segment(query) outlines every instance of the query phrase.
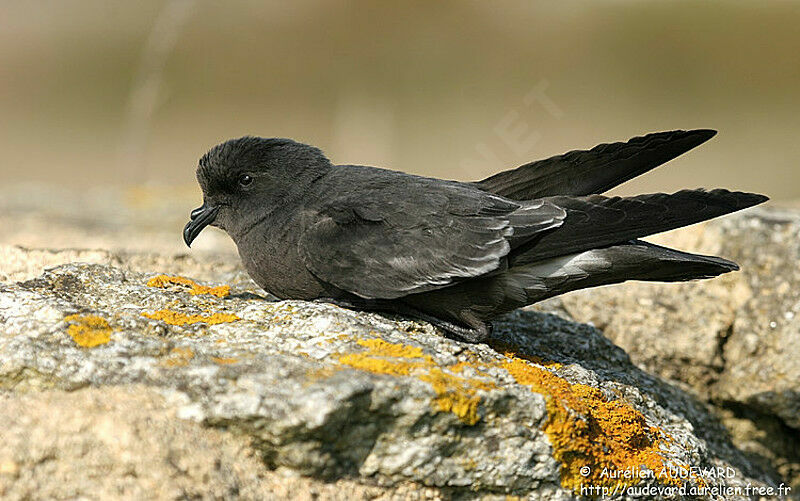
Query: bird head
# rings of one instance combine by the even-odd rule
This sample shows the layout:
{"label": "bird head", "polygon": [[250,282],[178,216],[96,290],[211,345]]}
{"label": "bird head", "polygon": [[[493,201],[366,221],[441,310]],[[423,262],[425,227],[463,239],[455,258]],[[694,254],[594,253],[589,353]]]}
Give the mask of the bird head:
{"label": "bird head", "polygon": [[235,241],[270,213],[303,193],[308,186],[324,174],[331,166],[330,162],[319,149],[287,139],[245,136],[241,138],[229,140],[214,147],[200,159],[196,174],[203,193],[203,205],[191,212],[190,219],[183,232],[184,240],[188,247],[205,227],[210,225],[224,229]]}

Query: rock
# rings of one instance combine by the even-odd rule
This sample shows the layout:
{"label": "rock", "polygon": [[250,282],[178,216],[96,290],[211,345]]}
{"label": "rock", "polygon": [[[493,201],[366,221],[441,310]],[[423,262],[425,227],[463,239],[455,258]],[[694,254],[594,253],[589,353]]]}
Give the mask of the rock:
{"label": "rock", "polygon": [[687,229],[661,240],[692,251],[721,255],[739,263],[742,270],[713,280],[681,284],[628,284],[577,292],[563,297],[549,306],[567,312],[574,320],[593,323],[628,353],[638,366],[688,387],[702,399],[715,405],[733,432],[735,442],[767,463],[771,463],[800,490],[800,315],[800,211],[768,207],[755,209]]}
{"label": "rock", "polygon": [[[774,488],[781,483],[731,445],[721,424],[690,394],[634,366],[626,354],[595,329],[545,313],[520,310],[497,324],[493,345],[470,345],[447,339],[429,325],[396,317],[352,311],[325,304],[266,300],[250,282],[199,285],[184,279],[140,273],[107,264],[66,264],[22,283],[0,285],[0,388],[4,393],[7,421],[25,417],[1,432],[0,465],[0,488],[18,498],[43,494],[62,479],[69,496],[92,498],[107,492],[139,493],[157,484],[154,497],[209,496],[259,498],[278,472],[290,472],[333,497],[337,485],[354,490],[348,496],[395,495],[491,497],[509,494],[538,499],[567,499],[628,487],[666,489]],[[254,468],[248,449],[256,451],[265,471]],[[692,497],[675,489],[661,498]],[[728,491],[725,499],[750,499],[747,495]],[[630,491],[622,499],[642,498],[641,491]],[[94,451],[104,442],[112,442],[107,450]]]}
{"label": "rock", "polygon": [[38,276],[47,268],[69,263],[105,264],[116,266],[126,271],[149,272],[155,269],[170,269],[173,274],[188,274],[202,279],[222,281],[253,290],[258,288],[241,267],[237,256],[224,254],[202,255],[198,259],[183,253],[162,255],[158,254],[136,252],[77,249],[57,249],[27,248],[16,245],[0,244],[0,283],[10,283],[29,280]]}
{"label": "rock", "polygon": [[310,500],[319,498],[343,500],[365,498],[400,499],[437,499],[437,493],[430,489],[421,491],[404,486],[391,489],[362,485],[349,481],[328,484],[312,479],[266,471],[258,455],[245,438],[176,418],[175,405],[168,404],[170,399],[148,386],[133,385],[83,389],[72,392],[50,390],[42,392],[0,396],[0,419],[4,424],[0,446],[0,497],[5,500],[28,499],[265,499],[274,498]]}

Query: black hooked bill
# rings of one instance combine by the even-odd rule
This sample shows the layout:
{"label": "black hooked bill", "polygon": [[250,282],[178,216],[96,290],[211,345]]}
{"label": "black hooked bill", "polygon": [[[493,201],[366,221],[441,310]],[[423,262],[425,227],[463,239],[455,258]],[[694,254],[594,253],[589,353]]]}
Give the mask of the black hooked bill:
{"label": "black hooked bill", "polygon": [[205,205],[191,211],[190,216],[190,221],[185,227],[183,231],[183,237],[184,241],[189,248],[191,244],[202,231],[205,227],[214,222],[219,209],[219,207],[209,206]]}

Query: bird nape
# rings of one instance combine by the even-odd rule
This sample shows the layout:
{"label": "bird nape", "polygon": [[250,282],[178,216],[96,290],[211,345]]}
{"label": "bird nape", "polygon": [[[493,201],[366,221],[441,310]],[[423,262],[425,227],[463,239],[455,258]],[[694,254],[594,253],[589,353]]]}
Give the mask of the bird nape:
{"label": "bird nape", "polygon": [[428,321],[453,336],[469,342],[483,342],[491,333],[491,320],[501,314],[573,290],[633,280],[674,282],[713,277],[739,268],[723,258],[688,253],[644,242],[639,238],[717,217],[764,202],[768,197],[751,193],[698,189],[624,197],[608,197],[600,194],[705,142],[716,133],[711,130],[678,130],[648,135],[536,161],[476,182],[461,182],[416,176],[381,168],[332,164],[319,149],[287,139],[248,137],[229,140],[213,148],[200,159],[196,175],[203,192],[203,206],[193,211],[183,234],[188,246],[208,224],[225,230],[237,245],[244,267],[257,284],[280,299],[325,300],[346,307],[397,313]]}

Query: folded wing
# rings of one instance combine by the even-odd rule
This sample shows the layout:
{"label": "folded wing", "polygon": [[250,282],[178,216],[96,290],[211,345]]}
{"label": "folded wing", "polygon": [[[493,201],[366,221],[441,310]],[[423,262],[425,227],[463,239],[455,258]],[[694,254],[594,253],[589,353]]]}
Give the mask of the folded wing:
{"label": "folded wing", "polygon": [[513,200],[524,200],[557,195],[579,196],[602,193],[666,162],[705,142],[716,134],[715,130],[699,129],[690,131],[678,130],[650,134],[623,142],[601,144],[589,150],[577,150],[549,158],[532,162],[511,170],[501,172],[474,184],[482,190],[500,195]]}
{"label": "folded wing", "polygon": [[327,203],[312,220],[317,221],[304,232],[300,240],[301,254],[308,269],[319,279],[358,296],[369,299],[390,299],[444,287],[462,279],[480,276],[506,269],[509,251],[535,235],[559,226],[566,215],[565,211],[546,201],[513,203],[478,190],[459,188],[444,190],[440,187],[429,193],[412,184],[405,187],[405,198],[393,193],[376,193],[372,200],[341,198]]}
{"label": "folded wing", "polygon": [[514,266],[591,249],[624,243],[630,240],[700,222],[756,205],[768,200],[764,195],[716,189],[711,191],[699,190],[683,190],[672,194],[658,193],[627,197],[607,197],[600,195],[584,197],[550,197],[543,199],[566,210],[567,216],[558,228],[531,240],[515,250],[509,263]]}

